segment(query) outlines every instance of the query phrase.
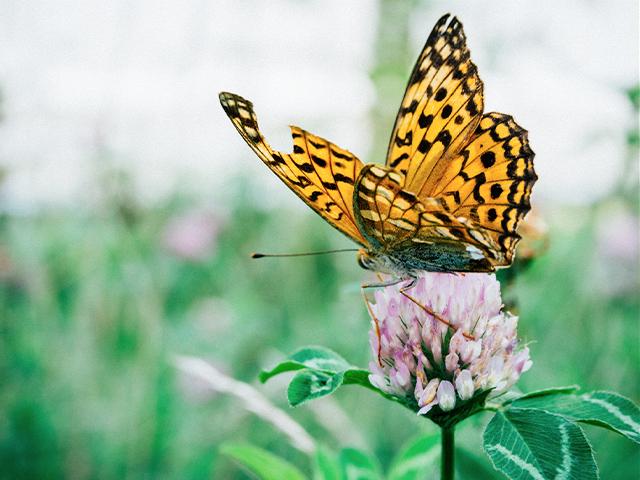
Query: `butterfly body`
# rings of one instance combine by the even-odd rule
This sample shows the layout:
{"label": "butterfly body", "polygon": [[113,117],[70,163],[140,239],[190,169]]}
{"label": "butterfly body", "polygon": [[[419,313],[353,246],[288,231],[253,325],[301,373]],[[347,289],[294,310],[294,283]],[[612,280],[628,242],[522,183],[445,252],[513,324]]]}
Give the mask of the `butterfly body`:
{"label": "butterfly body", "polygon": [[[389,274],[399,278],[414,277],[421,271],[442,272],[487,272],[495,270],[481,250],[472,244],[460,240],[462,229],[450,230],[445,225],[455,220],[447,215],[444,204],[438,198],[427,198],[419,200],[415,194],[403,189],[404,178],[400,174],[375,164],[369,164],[364,166],[355,184],[353,202],[354,215],[359,228],[371,247],[359,252],[358,262],[363,268]],[[451,238],[419,238],[416,233],[425,228],[440,228]]]}
{"label": "butterfly body", "polygon": [[358,253],[358,263],[364,268],[391,275],[399,279],[413,278],[421,271],[450,272],[490,272],[511,263],[519,237],[515,229],[530,208],[529,199],[536,177],[533,167],[533,153],[528,144],[527,133],[509,115],[483,112],[483,85],[471,60],[461,23],[445,14],[436,24],[412,72],[391,137],[385,165],[364,164],[349,151],[297,127],[291,127],[294,146],[292,153],[278,152],[271,148],[260,132],[252,103],[237,95],[224,92],[220,94],[221,104],[237,130],[262,161],[298,196],[329,223],[364,248]]}

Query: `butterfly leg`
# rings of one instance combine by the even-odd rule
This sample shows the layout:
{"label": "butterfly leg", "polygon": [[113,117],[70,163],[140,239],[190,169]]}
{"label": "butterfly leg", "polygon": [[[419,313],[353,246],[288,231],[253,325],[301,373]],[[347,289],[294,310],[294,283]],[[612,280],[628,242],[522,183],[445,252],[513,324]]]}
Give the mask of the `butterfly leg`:
{"label": "butterfly leg", "polygon": [[[407,288],[401,288],[400,291],[401,294],[420,308],[426,313],[430,315],[440,322],[446,325],[450,328],[455,331],[457,330],[455,326],[450,323],[449,321],[438,314],[431,309],[420,303],[417,299],[406,293]],[[463,336],[469,340],[475,340],[474,336],[463,331]]]}
{"label": "butterfly leg", "polygon": [[391,279],[387,281],[382,281],[382,280],[379,276],[379,282],[361,285],[362,290],[374,288],[382,288],[395,285],[402,282],[407,279],[403,278],[399,278]]}
{"label": "butterfly leg", "polygon": [[381,367],[383,366],[381,358],[381,338],[380,323],[373,311],[371,307],[371,303],[367,297],[364,289],[361,290],[365,304],[370,315],[372,320],[373,325],[375,329],[376,336],[378,340],[377,359],[378,363]]}
{"label": "butterfly leg", "polygon": [[415,277],[411,277],[409,283],[405,284],[404,286],[400,288],[400,292],[403,293],[411,289],[415,286],[417,282],[417,278]]}

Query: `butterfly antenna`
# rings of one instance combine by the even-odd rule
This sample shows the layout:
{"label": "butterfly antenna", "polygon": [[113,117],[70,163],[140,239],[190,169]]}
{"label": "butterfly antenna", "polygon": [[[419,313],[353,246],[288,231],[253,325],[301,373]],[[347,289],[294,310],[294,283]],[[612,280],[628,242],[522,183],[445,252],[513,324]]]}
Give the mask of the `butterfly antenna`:
{"label": "butterfly antenna", "polygon": [[347,249],[340,249],[323,251],[313,252],[298,253],[280,254],[273,254],[255,253],[251,254],[251,258],[256,259],[260,258],[275,257],[294,257],[307,256],[328,254],[346,252],[357,252],[359,249],[349,248]]}

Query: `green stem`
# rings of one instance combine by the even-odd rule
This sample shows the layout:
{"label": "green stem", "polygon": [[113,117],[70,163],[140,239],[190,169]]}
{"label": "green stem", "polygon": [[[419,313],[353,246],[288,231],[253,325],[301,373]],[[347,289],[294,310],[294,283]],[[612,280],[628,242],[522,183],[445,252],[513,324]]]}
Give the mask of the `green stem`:
{"label": "green stem", "polygon": [[455,475],[454,460],[455,441],[454,440],[454,426],[447,427],[442,427],[441,432],[441,480],[453,480]]}

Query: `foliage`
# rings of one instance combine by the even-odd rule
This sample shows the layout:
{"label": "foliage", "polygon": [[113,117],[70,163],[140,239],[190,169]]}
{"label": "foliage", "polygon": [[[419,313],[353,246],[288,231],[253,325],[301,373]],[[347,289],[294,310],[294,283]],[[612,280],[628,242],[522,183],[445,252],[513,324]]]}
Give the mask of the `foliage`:
{"label": "foliage", "polygon": [[[624,397],[611,392],[593,392],[580,395],[575,394],[577,386],[546,389],[508,399],[501,404],[489,405],[485,408],[497,411],[484,431],[484,449],[491,459],[495,468],[510,478],[539,480],[559,477],[571,479],[598,479],[598,470],[592,448],[577,422],[583,422],[613,430],[638,443],[640,435],[640,408]],[[321,347],[308,347],[299,350],[270,370],[260,374],[263,381],[288,371],[298,371],[289,384],[288,395],[290,405],[295,406],[333,393],[343,384],[356,383],[416,411],[418,407],[386,394],[367,382],[361,370],[354,367],[337,354]],[[482,410],[484,398],[473,408],[463,415],[454,411],[439,414],[450,418],[444,424],[453,425]],[[355,382],[345,382],[347,372],[355,372],[359,380]],[[436,445],[428,443],[423,452],[427,456]],[[409,452],[418,453],[417,448],[409,448]]]}

